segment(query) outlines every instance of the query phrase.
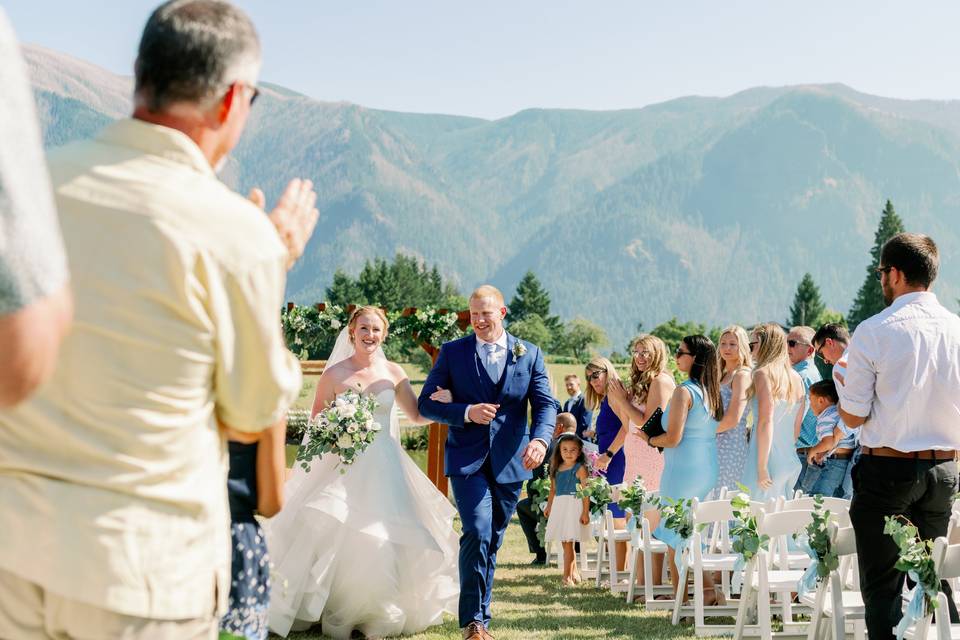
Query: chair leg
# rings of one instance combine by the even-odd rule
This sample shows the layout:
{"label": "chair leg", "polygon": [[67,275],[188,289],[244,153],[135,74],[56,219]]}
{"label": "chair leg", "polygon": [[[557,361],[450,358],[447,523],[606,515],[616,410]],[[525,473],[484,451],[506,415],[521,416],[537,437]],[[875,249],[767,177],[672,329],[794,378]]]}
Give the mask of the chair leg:
{"label": "chair leg", "polygon": [[704,601],[703,592],[703,571],[694,566],[693,576],[694,590],[693,596],[694,604],[694,610],[695,630],[704,627],[705,623]]}
{"label": "chair leg", "polygon": [[751,591],[751,587],[747,584],[746,579],[741,588],[738,609],[734,631],[734,640],[741,640],[744,635],[744,628],[749,611],[749,604]]}
{"label": "chair leg", "polygon": [[633,604],[636,590],[637,566],[638,560],[642,551],[639,547],[632,547],[631,545],[630,550],[631,563],[629,575],[629,583],[627,589],[626,602],[629,604]]}
{"label": "chair leg", "polygon": [[652,554],[648,546],[643,549],[643,568],[644,584],[643,588],[645,597],[645,602],[649,604],[654,600],[652,573]]}
{"label": "chair leg", "polygon": [[601,535],[598,539],[597,560],[597,570],[595,582],[595,587],[600,588],[601,584],[603,562],[606,548],[604,532],[605,528],[601,527]]}
{"label": "chair leg", "polygon": [[682,566],[679,573],[678,587],[674,595],[674,606],[672,618],[672,623],[674,626],[679,625],[681,608],[687,588],[688,569],[684,558],[681,564]]}

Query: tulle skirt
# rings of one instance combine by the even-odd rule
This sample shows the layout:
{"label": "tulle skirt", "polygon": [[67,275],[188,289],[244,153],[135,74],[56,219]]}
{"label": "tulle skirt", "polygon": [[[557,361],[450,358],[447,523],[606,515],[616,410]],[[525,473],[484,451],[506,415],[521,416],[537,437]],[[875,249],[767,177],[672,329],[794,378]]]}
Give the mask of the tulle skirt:
{"label": "tulle skirt", "polygon": [[456,614],[459,591],[457,536],[452,526],[455,510],[446,497],[439,493],[395,439],[384,433],[342,475],[330,459],[313,463],[311,473],[296,468],[286,487],[286,504],[282,512],[265,526],[269,548],[275,564],[275,576],[268,621],[271,630],[285,637],[291,630],[303,630],[321,619],[324,636],[347,639],[355,628],[367,636],[390,636],[412,634],[442,622],[444,613]]}
{"label": "tulle skirt", "polygon": [[556,542],[585,541],[591,539],[591,530],[589,525],[581,525],[580,520],[583,507],[583,500],[572,495],[560,495],[554,497],[550,515],[548,519],[544,538],[548,542]]}

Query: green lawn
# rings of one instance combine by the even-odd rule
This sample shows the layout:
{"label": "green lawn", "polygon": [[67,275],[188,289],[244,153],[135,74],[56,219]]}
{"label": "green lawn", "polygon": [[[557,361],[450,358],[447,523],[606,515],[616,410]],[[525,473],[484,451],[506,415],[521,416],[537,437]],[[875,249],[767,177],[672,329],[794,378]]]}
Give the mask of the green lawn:
{"label": "green lawn", "polygon": [[[561,587],[559,567],[533,567],[528,564],[532,558],[518,522],[514,519],[508,528],[504,545],[500,552],[493,606],[494,620],[491,630],[498,640],[569,640],[644,638],[654,640],[673,638],[694,638],[691,625],[671,626],[668,611],[647,612],[641,605],[628,606],[622,597],[614,597],[607,589],[596,589],[591,582],[572,588]],[[412,640],[447,640],[461,637],[455,618],[450,617],[441,625],[408,638]],[[318,640],[325,637],[318,632],[291,633],[290,638],[301,640]],[[407,451],[421,468],[426,469],[426,451]],[[288,459],[295,454],[296,446],[288,447]]]}
{"label": "green lawn", "polygon": [[[692,626],[685,624],[675,627],[671,626],[668,611],[647,612],[641,605],[628,606],[622,597],[614,597],[607,589],[596,589],[591,583],[569,588],[561,587],[560,570],[556,567],[532,567],[528,565],[531,558],[520,527],[515,518],[508,528],[505,542],[500,552],[493,604],[494,621],[490,629],[498,640],[581,640],[605,638],[613,640],[642,638],[653,640],[673,638],[694,638]],[[414,640],[448,640],[461,637],[456,620],[450,617],[441,625],[407,638]],[[291,633],[290,639],[307,640],[325,638],[320,632]]]}

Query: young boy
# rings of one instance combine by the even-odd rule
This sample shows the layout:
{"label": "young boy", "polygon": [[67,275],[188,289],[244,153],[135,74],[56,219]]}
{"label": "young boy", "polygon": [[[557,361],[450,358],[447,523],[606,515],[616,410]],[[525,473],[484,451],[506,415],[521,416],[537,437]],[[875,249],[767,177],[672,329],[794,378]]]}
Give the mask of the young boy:
{"label": "young boy", "polygon": [[809,392],[812,412],[817,416],[816,430],[818,443],[808,451],[808,464],[820,466],[821,470],[819,477],[809,493],[815,495],[850,498],[845,489],[845,480],[849,473],[850,464],[858,445],[857,431],[848,429],[841,420],[836,406],[839,400],[835,382],[830,379],[811,384]]}

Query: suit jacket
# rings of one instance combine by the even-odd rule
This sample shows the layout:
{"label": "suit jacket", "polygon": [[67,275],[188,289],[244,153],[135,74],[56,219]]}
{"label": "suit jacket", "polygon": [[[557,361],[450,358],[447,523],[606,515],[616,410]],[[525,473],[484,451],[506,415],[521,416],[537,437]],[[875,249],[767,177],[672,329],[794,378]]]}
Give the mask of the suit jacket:
{"label": "suit jacket", "polygon": [[575,399],[569,398],[564,402],[563,411],[573,414],[577,421],[576,436],[583,438],[583,433],[590,428],[593,416],[593,412],[587,409],[585,403],[585,397],[582,393]]}
{"label": "suit jacket", "polygon": [[[442,345],[437,361],[424,384],[418,403],[421,414],[435,421],[450,425],[446,442],[445,471],[446,476],[464,476],[476,473],[488,457],[496,480],[500,483],[519,482],[531,478],[531,472],[523,468],[522,455],[531,438],[538,438],[549,444],[555,426],[558,403],[552,396],[542,352],[537,346],[507,334],[507,361],[501,380],[495,385],[491,383],[476,352],[477,338],[472,334]],[[467,404],[492,403],[501,405],[490,425],[464,423]],[[438,386],[452,391],[453,402],[448,404],[433,401],[428,397]],[[521,357],[514,356],[514,345],[520,342],[527,350]],[[527,422],[528,406],[531,410],[532,423]]]}

